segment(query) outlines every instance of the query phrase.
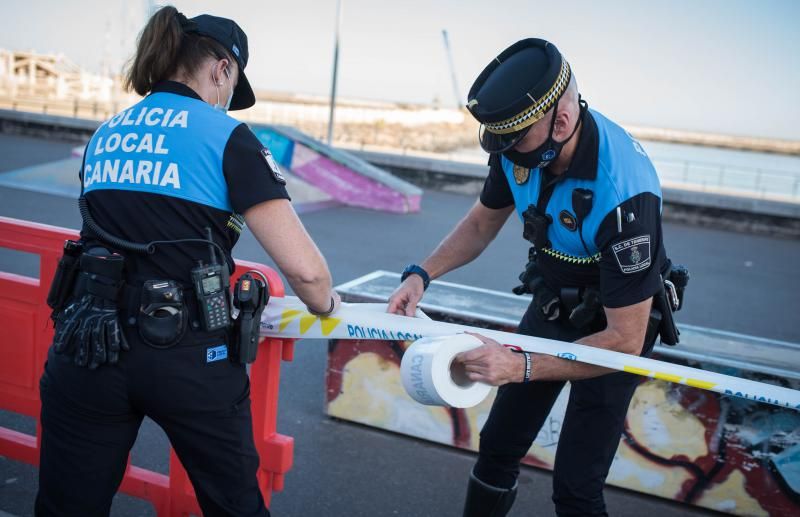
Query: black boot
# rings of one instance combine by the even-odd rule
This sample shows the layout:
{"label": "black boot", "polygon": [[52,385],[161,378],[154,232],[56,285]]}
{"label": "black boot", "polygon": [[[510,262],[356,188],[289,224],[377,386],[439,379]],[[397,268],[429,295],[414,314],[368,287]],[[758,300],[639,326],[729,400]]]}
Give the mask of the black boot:
{"label": "black boot", "polygon": [[488,484],[475,477],[474,473],[471,473],[467,491],[463,517],[505,517],[511,508],[515,499],[517,491],[517,483],[510,489],[499,488]]}

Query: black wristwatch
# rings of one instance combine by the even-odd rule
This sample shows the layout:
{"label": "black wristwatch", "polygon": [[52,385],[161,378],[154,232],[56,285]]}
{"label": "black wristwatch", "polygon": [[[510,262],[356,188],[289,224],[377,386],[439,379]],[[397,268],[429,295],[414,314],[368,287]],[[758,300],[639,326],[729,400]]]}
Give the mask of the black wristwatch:
{"label": "black wristwatch", "polygon": [[426,271],[420,266],[415,264],[409,264],[404,270],[401,276],[401,282],[405,281],[407,277],[413,274],[419,275],[423,282],[423,289],[426,290],[430,283],[430,277]]}

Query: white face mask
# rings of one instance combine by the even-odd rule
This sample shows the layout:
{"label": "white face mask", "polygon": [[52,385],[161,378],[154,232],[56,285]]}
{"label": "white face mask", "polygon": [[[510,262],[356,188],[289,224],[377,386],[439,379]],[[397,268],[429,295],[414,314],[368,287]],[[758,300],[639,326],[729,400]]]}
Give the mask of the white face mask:
{"label": "white face mask", "polygon": [[230,93],[227,99],[227,101],[224,106],[220,102],[221,98],[220,97],[219,86],[215,81],[215,87],[217,91],[217,103],[213,105],[213,108],[223,112],[227,112],[229,108],[232,101],[233,93],[233,87],[230,80],[230,76],[226,68],[224,72],[226,76],[226,79],[230,88]]}

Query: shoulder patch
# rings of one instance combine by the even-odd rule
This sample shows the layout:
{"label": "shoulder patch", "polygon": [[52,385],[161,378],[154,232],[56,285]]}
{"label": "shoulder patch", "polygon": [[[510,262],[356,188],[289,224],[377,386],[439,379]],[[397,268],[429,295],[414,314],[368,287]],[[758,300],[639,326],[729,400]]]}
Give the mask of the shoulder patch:
{"label": "shoulder patch", "polygon": [[612,245],[613,252],[622,273],[627,274],[632,274],[647,269],[651,263],[650,235],[641,235]]}
{"label": "shoulder patch", "polygon": [[280,170],[278,165],[275,161],[270,151],[266,147],[262,147],[260,151],[261,156],[265,161],[275,180],[280,183],[286,185],[286,180]]}

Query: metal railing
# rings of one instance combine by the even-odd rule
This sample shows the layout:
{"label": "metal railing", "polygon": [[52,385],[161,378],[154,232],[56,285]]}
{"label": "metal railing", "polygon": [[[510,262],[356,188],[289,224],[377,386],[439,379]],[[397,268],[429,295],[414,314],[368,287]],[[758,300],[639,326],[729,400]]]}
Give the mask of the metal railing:
{"label": "metal railing", "polygon": [[[800,167],[797,171],[739,166],[691,160],[678,160],[666,158],[651,158],[663,185],[704,192],[728,194],[745,197],[800,203]],[[437,153],[405,148],[394,148],[364,144],[341,143],[335,142],[336,145],[346,149],[399,155],[473,164],[486,165],[487,155],[476,152],[460,151]]]}
{"label": "metal railing", "polygon": [[800,202],[800,170],[796,171],[749,167],[689,160],[676,160],[665,158],[651,158],[663,183],[693,188],[705,192],[722,192],[762,199],[773,199]]}

